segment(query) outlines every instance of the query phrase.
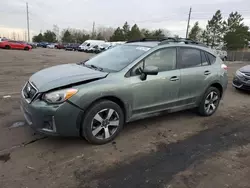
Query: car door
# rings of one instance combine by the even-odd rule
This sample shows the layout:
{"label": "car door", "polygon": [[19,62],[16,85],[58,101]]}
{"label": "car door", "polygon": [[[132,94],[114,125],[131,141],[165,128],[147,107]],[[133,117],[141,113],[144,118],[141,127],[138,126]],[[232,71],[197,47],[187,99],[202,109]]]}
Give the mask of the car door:
{"label": "car door", "polygon": [[20,42],[16,42],[17,48],[18,49],[24,49],[25,45],[24,43]]}
{"label": "car door", "polygon": [[183,105],[195,103],[200,96],[201,96],[204,91],[204,89],[207,85],[207,79],[211,73],[212,71],[210,66],[206,66],[209,65],[209,64],[204,52],[199,49],[195,48],[187,47],[180,47],[179,50],[179,59],[180,59],[178,67],[180,68],[181,81],[180,86],[180,93],[179,98]]}
{"label": "car door", "polygon": [[12,49],[16,49],[17,48],[16,43],[15,41],[9,41],[8,44],[11,48]]}
{"label": "car door", "polygon": [[[179,90],[180,84],[180,70],[176,69],[176,57],[177,52],[176,48],[166,48],[155,51],[145,58],[132,69],[131,73],[130,81],[130,85],[133,97],[133,103],[132,108],[133,114],[145,113],[150,112],[160,111],[175,106],[178,101]],[[159,72],[158,75],[148,75],[145,81],[140,78],[139,68],[143,69],[148,66],[155,66],[159,68]]]}
{"label": "car door", "polygon": [[12,48],[15,49],[20,49],[21,44],[20,43],[16,41],[12,41],[11,44],[12,44]]}

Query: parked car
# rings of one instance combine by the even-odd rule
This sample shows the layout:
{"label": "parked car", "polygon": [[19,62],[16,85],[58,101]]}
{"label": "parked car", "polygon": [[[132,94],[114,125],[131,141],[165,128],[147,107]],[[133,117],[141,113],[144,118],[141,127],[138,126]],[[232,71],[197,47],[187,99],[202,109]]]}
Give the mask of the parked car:
{"label": "parked car", "polygon": [[47,42],[40,42],[39,44],[38,42],[38,47],[47,48],[47,44],[48,45],[50,44]]}
{"label": "parked car", "polygon": [[107,50],[112,47],[112,44],[109,42],[107,42],[98,46],[97,47],[93,52],[96,53],[100,53]]}
{"label": "parked car", "polygon": [[242,90],[246,90],[250,91],[250,65],[246,65],[248,66],[245,66],[237,70],[233,79],[233,81],[232,85],[237,89]]}
{"label": "parked car", "polygon": [[94,46],[103,44],[106,42],[102,40],[86,40],[84,43],[79,46],[78,51],[80,51],[87,52],[89,48],[93,48]]}
{"label": "parked car", "polygon": [[227,67],[217,55],[213,53],[210,49],[187,39],[175,39],[167,38],[164,40],[158,40],[154,41],[145,39],[129,42],[115,47],[97,55],[86,61],[80,63],[59,65],[44,69],[32,75],[22,89],[21,108],[29,125],[38,131],[50,135],[73,136],[82,136],[91,143],[96,144],[104,144],[114,139],[123,128],[124,123],[132,121],[164,111],[171,112],[192,108],[196,108],[200,115],[205,116],[210,116],[215,113],[219,105],[221,99],[227,87],[228,80],[227,71]]}
{"label": "parked car", "polygon": [[0,36],[0,43],[1,41],[5,41],[10,40],[4,37],[1,38]]}
{"label": "parked car", "polygon": [[29,42],[31,43],[26,43],[31,46],[32,46],[32,49],[37,48],[37,43],[33,43]]}
{"label": "parked car", "polygon": [[1,41],[0,44],[0,48],[9,49],[16,49],[23,50],[27,50],[27,51],[32,49],[32,46],[31,46],[24,42],[20,41],[8,40],[4,40],[6,41]]}
{"label": "parked car", "polygon": [[65,45],[63,44],[58,44],[54,46],[56,47],[54,48],[59,49],[65,49]]}
{"label": "parked car", "polygon": [[227,59],[227,51],[223,50],[216,50],[217,53],[220,58],[224,61],[228,60]]}
{"label": "parked car", "polygon": [[99,51],[99,46],[98,45],[94,45],[92,46],[88,46],[90,47],[86,49],[85,52],[90,53],[97,53],[95,52]]}
{"label": "parked car", "polygon": [[50,49],[54,49],[57,44],[55,43],[51,43],[46,46],[46,47]]}
{"label": "parked car", "polygon": [[69,44],[65,46],[65,50],[68,51],[77,51],[80,45],[81,44],[74,43],[73,44]]}

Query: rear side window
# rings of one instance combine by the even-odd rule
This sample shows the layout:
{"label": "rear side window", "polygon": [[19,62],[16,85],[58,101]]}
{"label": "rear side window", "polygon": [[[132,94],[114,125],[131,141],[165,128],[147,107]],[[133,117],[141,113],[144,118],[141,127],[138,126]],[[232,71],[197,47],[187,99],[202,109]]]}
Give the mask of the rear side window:
{"label": "rear side window", "polygon": [[201,54],[200,50],[192,48],[180,48],[180,54],[181,64],[181,68],[188,68],[197,67],[201,66]]}
{"label": "rear side window", "polygon": [[201,51],[201,60],[202,66],[206,66],[210,64],[207,59],[204,51]]}
{"label": "rear side window", "polygon": [[216,60],[216,57],[209,53],[206,53],[209,61],[211,63],[209,64],[214,64]]}

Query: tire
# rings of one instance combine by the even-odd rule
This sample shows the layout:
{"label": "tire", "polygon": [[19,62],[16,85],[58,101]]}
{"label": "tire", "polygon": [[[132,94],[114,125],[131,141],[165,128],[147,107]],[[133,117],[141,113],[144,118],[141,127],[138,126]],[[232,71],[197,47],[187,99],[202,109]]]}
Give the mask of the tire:
{"label": "tire", "polygon": [[29,47],[25,47],[24,49],[25,51],[29,51]]}
{"label": "tire", "polygon": [[[102,100],[93,104],[86,112],[87,112],[84,116],[81,129],[81,134],[89,143],[94,144],[99,144],[97,145],[105,144],[113,140],[121,131],[123,127],[124,123],[124,114],[122,110],[119,105],[111,101],[107,100]],[[111,115],[109,119],[108,117],[109,112]],[[113,125],[110,124],[112,123]]]}
{"label": "tire", "polygon": [[6,44],[5,49],[11,49],[11,48],[8,44],[7,46]]}
{"label": "tire", "polygon": [[[219,105],[221,98],[221,92],[215,87],[210,87],[205,93],[199,105],[198,109],[198,113],[202,116],[209,116],[213,115],[216,111]],[[216,98],[215,96],[217,96],[217,100]],[[213,94],[213,95],[210,94],[214,93]]]}

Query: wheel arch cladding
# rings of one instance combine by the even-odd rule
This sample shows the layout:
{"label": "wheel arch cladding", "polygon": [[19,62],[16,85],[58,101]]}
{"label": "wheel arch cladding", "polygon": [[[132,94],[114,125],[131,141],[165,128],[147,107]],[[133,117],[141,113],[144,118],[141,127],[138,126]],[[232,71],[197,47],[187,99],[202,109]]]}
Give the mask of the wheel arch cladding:
{"label": "wheel arch cladding", "polygon": [[[124,114],[124,121],[126,121],[127,117],[127,109],[124,101],[123,101],[119,98],[115,96],[105,96],[100,98],[99,98],[95,100],[91,103],[88,106],[85,111],[87,111],[92,106],[96,103],[100,101],[107,100],[111,101],[117,104],[117,106],[118,104]],[[80,131],[81,131],[81,125],[83,121],[85,113],[83,113],[77,124]]]}
{"label": "wheel arch cladding", "polygon": [[214,83],[210,85],[210,87],[214,87],[218,89],[220,92],[221,97],[223,94],[223,88],[221,84],[219,83]]}

